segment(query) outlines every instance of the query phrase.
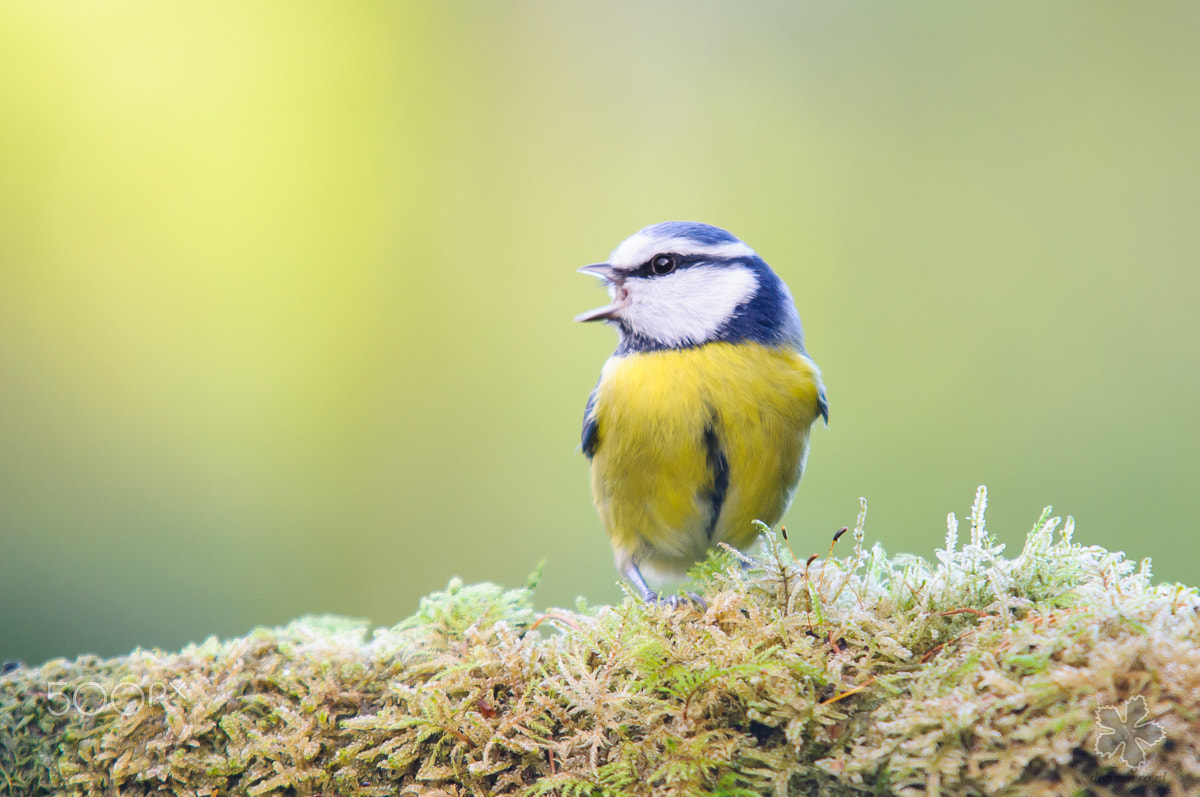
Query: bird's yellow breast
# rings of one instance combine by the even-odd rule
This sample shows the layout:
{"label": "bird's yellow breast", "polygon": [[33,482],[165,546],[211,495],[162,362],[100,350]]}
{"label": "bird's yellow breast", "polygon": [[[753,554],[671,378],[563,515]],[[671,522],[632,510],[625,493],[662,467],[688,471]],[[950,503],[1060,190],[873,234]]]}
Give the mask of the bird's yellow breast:
{"label": "bird's yellow breast", "polygon": [[694,348],[635,353],[613,357],[605,364],[589,417],[596,425],[592,469],[593,495],[603,523],[612,540],[619,570],[632,561],[663,573],[680,573],[703,556],[709,547],[723,541],[744,549],[756,539],[755,518],[773,526],[785,512],[803,470],[810,427],[820,411],[821,379],[813,362],[795,350],[758,344],[713,342]]}

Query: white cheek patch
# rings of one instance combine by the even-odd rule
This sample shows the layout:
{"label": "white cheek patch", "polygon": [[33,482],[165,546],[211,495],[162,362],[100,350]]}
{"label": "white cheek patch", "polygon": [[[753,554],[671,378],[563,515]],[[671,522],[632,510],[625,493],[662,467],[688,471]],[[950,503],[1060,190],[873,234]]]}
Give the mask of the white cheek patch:
{"label": "white cheek patch", "polygon": [[714,245],[698,243],[686,237],[655,235],[642,231],[623,241],[612,253],[609,262],[616,268],[623,270],[632,270],[638,268],[656,254],[671,253],[682,255],[704,254],[715,258],[738,258],[755,256],[755,252],[747,245],[739,241]]}
{"label": "white cheek patch", "polygon": [[739,267],[693,266],[662,277],[629,279],[625,284],[629,294],[620,315],[631,331],[668,346],[696,344],[709,340],[731,318],[736,307],[750,299],[758,288],[757,278],[750,269]]}

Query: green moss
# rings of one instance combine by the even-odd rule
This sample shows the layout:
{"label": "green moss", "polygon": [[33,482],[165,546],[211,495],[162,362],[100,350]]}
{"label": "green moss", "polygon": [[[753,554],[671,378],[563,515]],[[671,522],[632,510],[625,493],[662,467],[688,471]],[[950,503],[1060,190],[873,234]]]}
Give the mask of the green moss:
{"label": "green moss", "polygon": [[[985,527],[986,493],[979,491],[965,542],[952,515],[946,544],[931,561],[865,547],[865,503],[844,555],[798,562],[784,543],[766,534],[761,558],[720,550],[692,574],[708,605],[673,611],[627,599],[618,606],[534,612],[531,584],[515,590],[452,581],[447,590],[425,598],[413,618],[374,633],[361,621],[316,616],[228,641],[209,640],[176,653],[138,651],[118,659],[59,660],[0,676],[0,793],[106,795],[676,794],[967,795],[1091,794],[1190,794],[1200,791],[1197,723],[1200,719],[1200,595],[1194,587],[1152,584],[1148,562],[1135,567],[1120,554],[1074,543],[1072,522],[1042,515],[1018,556],[1009,559]],[[1143,695],[1155,742],[1126,760],[1103,744],[1096,711]]]}

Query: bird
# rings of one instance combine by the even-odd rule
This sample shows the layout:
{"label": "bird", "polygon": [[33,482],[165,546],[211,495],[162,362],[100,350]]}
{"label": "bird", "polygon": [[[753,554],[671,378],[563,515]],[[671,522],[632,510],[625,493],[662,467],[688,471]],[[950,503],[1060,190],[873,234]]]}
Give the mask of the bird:
{"label": "bird", "polygon": [[617,572],[634,585],[645,602],[679,604],[677,595],[664,600],[647,583],[645,572],[659,579],[678,578],[721,542],[744,551],[757,541],[756,519],[773,528],[789,506],[806,465],[811,428],[819,416],[828,424],[829,407],[819,369],[806,352],[800,317],[787,286],[752,248],[724,229],[699,222],[667,221],[643,228],[619,244],[607,260],[577,269],[604,282],[612,302],[575,317],[578,322],[603,321],[617,329],[618,341],[585,405],[581,449],[589,462],[594,503],[611,543]]}

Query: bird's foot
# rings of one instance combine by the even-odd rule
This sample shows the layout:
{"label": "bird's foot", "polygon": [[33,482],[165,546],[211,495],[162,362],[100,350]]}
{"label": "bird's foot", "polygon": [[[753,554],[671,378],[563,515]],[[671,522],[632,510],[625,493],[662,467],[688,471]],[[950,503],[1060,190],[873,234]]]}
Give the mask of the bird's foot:
{"label": "bird's foot", "polygon": [[642,600],[649,606],[665,606],[674,611],[690,603],[694,607],[703,612],[708,609],[708,604],[699,594],[689,591],[667,595],[662,595],[648,588],[641,591]]}
{"label": "bird's foot", "polygon": [[707,610],[708,606],[707,602],[698,594],[690,591],[683,593],[677,593],[669,595],[661,595],[651,591],[642,594],[643,601],[649,605],[665,606],[675,610],[690,603],[693,606],[702,612]]}
{"label": "bird's foot", "polygon": [[649,587],[636,564],[631,563],[626,574],[629,579],[637,589],[645,603],[652,606],[666,606],[673,610],[680,608],[688,600],[701,611],[707,611],[708,603],[699,595],[691,591],[681,594],[661,595]]}

